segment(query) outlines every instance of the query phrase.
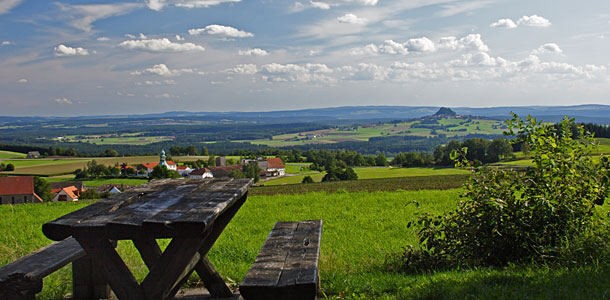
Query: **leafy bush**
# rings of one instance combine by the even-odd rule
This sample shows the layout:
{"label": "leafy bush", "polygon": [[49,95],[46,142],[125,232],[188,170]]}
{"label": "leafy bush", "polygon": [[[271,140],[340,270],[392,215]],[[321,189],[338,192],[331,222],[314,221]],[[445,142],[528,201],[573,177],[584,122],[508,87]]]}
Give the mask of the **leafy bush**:
{"label": "leafy bush", "polygon": [[[607,158],[596,160],[590,154],[595,141],[579,127],[581,139],[573,139],[571,129],[575,122],[567,118],[563,120],[559,129],[530,117],[525,121],[513,114],[513,119],[508,121],[508,135],[515,136],[529,147],[534,166],[521,171],[486,167],[476,170],[464,186],[463,200],[455,211],[439,216],[422,215],[418,220],[420,248],[409,246],[403,256],[404,267],[409,271],[443,267],[468,266],[497,266],[535,260],[548,260],[571,251],[568,245],[587,245],[591,243],[581,241],[588,233],[601,230],[600,222],[594,218],[595,204],[602,204],[609,191],[609,166]],[[452,154],[460,166],[473,165],[466,158],[467,148]]]}
{"label": "leafy bush", "polygon": [[303,178],[302,183],[314,183],[314,181],[312,177],[308,175],[304,177]]}

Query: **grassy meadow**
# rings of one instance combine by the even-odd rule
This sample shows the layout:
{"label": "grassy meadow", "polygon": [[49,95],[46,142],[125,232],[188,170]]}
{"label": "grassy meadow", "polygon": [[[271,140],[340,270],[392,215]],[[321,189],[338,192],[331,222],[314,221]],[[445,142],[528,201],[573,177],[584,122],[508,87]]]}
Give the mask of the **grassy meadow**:
{"label": "grassy meadow", "polygon": [[[469,174],[469,172],[465,170],[452,168],[436,168],[424,167],[402,168],[380,167],[355,167],[354,170],[357,174],[359,179],[390,178],[424,176],[451,175],[458,175]],[[324,176],[326,172],[312,171],[293,176],[288,176],[276,179],[272,179],[268,181],[261,182],[264,186],[273,185],[300,184],[305,176],[311,176],[315,182],[320,182]]]}
{"label": "grassy meadow", "polygon": [[[109,157],[87,158],[32,159],[23,159],[5,160],[4,163],[11,163],[15,165],[15,171],[9,172],[2,172],[0,173],[11,175],[37,175],[44,176],[63,175],[71,173],[75,170],[84,168],[89,161],[96,160],[98,163],[110,166],[117,164],[126,163],[132,165],[143,163],[159,162],[159,156],[127,156],[125,157]],[[203,159],[207,160],[207,156],[176,156],[172,159],[177,162],[194,161],[198,159]]]}
{"label": "grassy meadow", "polygon": [[[275,221],[324,220],[320,261],[320,271],[322,299],[529,299],[601,299],[610,295],[610,267],[601,265],[568,268],[545,266],[512,266],[501,269],[486,268],[470,270],[455,270],[415,275],[402,273],[389,265],[390,258],[408,244],[417,244],[417,238],[406,224],[416,219],[418,214],[427,212],[438,214],[453,209],[459,200],[459,189],[442,190],[355,192],[340,191],[333,193],[322,192],[287,195],[251,195],[209,253],[209,258],[226,281],[234,287],[238,285],[253,262]],[[42,224],[73,210],[83,207],[87,203],[53,203],[49,204],[0,205],[0,224],[5,233],[0,238],[0,266],[49,243],[40,230]],[[46,279],[44,289],[38,299],[59,299],[71,291],[70,268],[65,268]],[[142,280],[146,269],[131,242],[121,241],[117,251],[128,263],[138,280]]]}
{"label": "grassy meadow", "polygon": [[23,153],[21,153],[9,151],[0,150],[0,159],[12,159],[25,158],[27,155]]}

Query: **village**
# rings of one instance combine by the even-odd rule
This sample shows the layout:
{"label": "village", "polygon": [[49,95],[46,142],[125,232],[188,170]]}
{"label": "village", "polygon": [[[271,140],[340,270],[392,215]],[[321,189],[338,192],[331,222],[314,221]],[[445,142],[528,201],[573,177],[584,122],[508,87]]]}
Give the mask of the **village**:
{"label": "village", "polygon": [[[143,178],[151,178],[156,166],[174,173],[176,177],[192,179],[219,178],[234,177],[236,173],[241,175],[246,166],[255,166],[259,173],[259,178],[266,179],[282,177],[286,175],[284,162],[279,158],[267,158],[259,157],[255,159],[241,159],[238,164],[230,164],[234,160],[227,160],[226,156],[215,157],[215,166],[192,168],[188,165],[181,165],[168,159],[163,149],[159,156],[159,162],[138,164],[134,166],[125,164],[118,166],[116,172],[120,174],[131,174],[136,177]],[[30,176],[0,177],[0,204],[41,203],[45,201],[35,192],[35,181],[40,179]],[[95,187],[87,187],[83,181],[50,182],[49,186],[52,197],[51,202],[66,201],[78,201],[83,193],[89,190],[101,195],[112,195],[121,193],[134,187],[133,185],[119,184],[105,184]],[[35,151],[28,153],[27,158],[37,158],[41,155]]]}

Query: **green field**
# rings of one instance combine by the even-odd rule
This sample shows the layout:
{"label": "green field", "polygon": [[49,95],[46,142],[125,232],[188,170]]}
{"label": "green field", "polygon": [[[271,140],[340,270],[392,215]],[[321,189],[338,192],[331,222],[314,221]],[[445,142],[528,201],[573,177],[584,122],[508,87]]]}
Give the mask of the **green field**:
{"label": "green field", "polygon": [[[111,134],[87,136],[64,136],[60,138],[55,138],[54,140],[65,142],[75,142],[88,143],[102,145],[111,145],[115,144],[130,145],[145,145],[158,142],[171,141],[176,137],[170,136],[143,136],[143,133],[127,133],[119,135]],[[88,126],[91,127],[106,127],[107,123],[106,126]]]}
{"label": "green field", "polygon": [[[14,160],[5,160],[5,163],[13,163],[16,167],[15,171],[9,172],[2,172],[3,174],[38,175],[44,176],[59,175],[71,173],[75,170],[84,168],[89,161],[96,160],[98,163],[110,166],[117,164],[126,163],[130,165],[135,165],[143,163],[159,162],[159,156],[129,156],[127,157],[111,157],[89,158],[46,159],[34,159],[28,160],[24,159]],[[172,158],[176,162],[194,161],[198,159],[208,160],[206,156],[176,156]]]}
{"label": "green field", "polygon": [[393,124],[389,123],[364,125],[352,128],[340,128],[302,132],[298,132],[273,136],[272,140],[266,139],[254,140],[246,141],[255,144],[266,145],[272,147],[280,147],[298,145],[335,143],[349,141],[356,141],[367,142],[371,137],[394,136],[420,136],[424,137],[437,136],[444,133],[447,137],[464,136],[470,134],[502,134],[503,130],[504,122],[497,120],[469,119],[440,119],[426,122],[437,122],[430,125],[447,126],[451,126],[448,128],[434,130],[430,128],[421,128],[422,124],[421,120]]}
{"label": "green field", "polygon": [[9,151],[0,150],[0,159],[8,159],[25,158],[27,155],[23,153],[21,153]]}
{"label": "green field", "polygon": [[[415,220],[417,214],[426,212],[439,213],[453,209],[459,199],[459,190],[423,191],[310,193],[296,195],[250,196],[210,252],[208,256],[221,275],[234,287],[242,280],[275,222],[320,219],[324,220],[320,259],[320,271],[322,299],[557,299],[601,299],[609,296],[610,267],[601,264],[571,268],[533,265],[511,266],[499,269],[485,268],[470,270],[455,270],[416,275],[405,274],[394,269],[388,262],[392,255],[401,251],[405,245],[418,243],[415,235],[407,227],[408,222]],[[5,205],[0,207],[0,225],[4,232],[0,239],[0,266],[49,243],[40,230],[43,223],[87,204],[81,203],[53,203],[49,204]],[[60,299],[70,292],[70,268],[64,268],[47,279],[39,299]],[[119,254],[124,258],[139,280],[144,276],[146,269],[131,243],[121,241],[118,248]],[[420,206],[413,205],[416,200]]]}
{"label": "green field", "polygon": [[[401,168],[379,167],[357,167],[353,170],[357,173],[359,179],[386,178],[408,177],[419,176],[452,175],[469,174],[466,170],[451,168]],[[301,183],[304,176],[311,176],[315,182],[320,182],[324,176],[325,172],[319,172],[316,171],[294,176],[289,176],[262,182],[265,186],[270,185],[275,185],[294,184]]]}

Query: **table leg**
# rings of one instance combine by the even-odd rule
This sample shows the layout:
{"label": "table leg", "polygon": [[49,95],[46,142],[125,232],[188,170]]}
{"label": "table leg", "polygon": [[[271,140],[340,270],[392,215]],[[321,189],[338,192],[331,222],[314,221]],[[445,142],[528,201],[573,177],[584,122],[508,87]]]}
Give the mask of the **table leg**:
{"label": "table leg", "polygon": [[197,252],[206,237],[199,238],[174,238],[170,243],[148,275],[144,280],[141,285],[148,299],[165,299],[176,286],[179,287],[184,278],[191,272],[200,259],[201,255]]}
{"label": "table leg", "polygon": [[103,239],[102,240],[76,237],[79,243],[91,258],[96,261],[96,264],[101,267],[104,276],[119,299],[142,300],[147,298],[131,272],[118,254],[109,240]]}
{"label": "table leg", "polygon": [[[206,288],[210,293],[212,297],[216,298],[229,297],[233,295],[231,290],[222,279],[206,257],[207,254],[227,225],[247,199],[247,193],[234,203],[230,208],[217,218],[213,224],[200,249],[199,248],[199,253],[202,258],[195,267],[195,269],[202,280]],[[187,275],[171,292],[169,295],[172,297],[176,295],[180,288],[187,281],[188,277]],[[194,271],[190,270],[189,275]]]}
{"label": "table leg", "polygon": [[144,237],[141,237],[133,239],[134,246],[136,247],[140,254],[144,262],[150,271],[153,267],[158,261],[162,254],[162,252],[156,240],[153,237],[148,236]]}

